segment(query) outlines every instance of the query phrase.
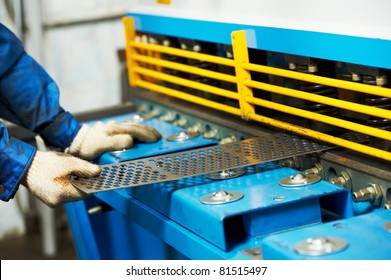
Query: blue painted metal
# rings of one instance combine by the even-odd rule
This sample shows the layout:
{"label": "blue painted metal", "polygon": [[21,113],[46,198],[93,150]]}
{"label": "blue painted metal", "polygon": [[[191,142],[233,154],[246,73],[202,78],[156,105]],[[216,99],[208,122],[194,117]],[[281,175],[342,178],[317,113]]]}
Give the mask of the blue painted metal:
{"label": "blue painted metal", "polygon": [[87,209],[102,203],[102,200],[98,199],[94,195],[83,201],[64,204],[76,250],[79,258],[92,260],[103,259],[185,259],[187,258],[171,247],[168,247],[166,243],[143,227],[136,223],[129,217],[116,210],[110,210],[97,214],[91,216],[87,214]]}
{"label": "blue painted metal", "polygon": [[[131,149],[123,151],[107,152],[100,156],[96,163],[101,165],[105,164],[109,164],[141,158],[163,154],[186,150],[206,146],[214,145],[218,144],[218,141],[213,139],[207,139],[201,136],[181,142],[167,141],[166,137],[177,133],[184,130],[184,129],[154,118],[145,120],[141,123],[148,126],[156,128],[161,133],[163,138],[158,142],[149,144],[143,143],[138,143]],[[115,121],[121,123],[128,121],[136,113],[132,113],[98,120],[102,122]],[[97,121],[85,122],[91,125]]]}
{"label": "blue painted metal", "polygon": [[[391,260],[391,232],[384,226],[391,221],[391,211],[383,210],[376,210],[371,213],[351,218],[308,227],[303,228],[269,236],[262,241],[262,248],[264,259],[310,259],[333,260],[363,260],[367,259],[376,260]],[[341,238],[348,242],[348,247],[342,251],[327,255],[315,257],[304,256],[297,254],[294,250],[294,246],[298,243],[309,238],[315,237],[328,237]]]}
{"label": "blue painted metal", "polygon": [[[258,187],[266,180],[276,181],[280,175],[292,174],[293,170],[269,164],[269,166],[259,166],[248,172],[249,178],[241,177],[240,181],[233,184],[228,180],[223,183],[229,190],[239,183],[241,189],[245,194],[245,198],[236,202],[223,205],[203,205],[197,200],[208,192],[220,189],[222,181],[216,182],[210,182],[206,186],[199,183],[209,179],[195,178],[187,182],[188,186],[181,189],[181,185],[168,187],[159,192],[157,186],[143,186],[144,190],[153,193],[154,200],[169,206],[176,220],[152,208],[129,194],[125,189],[113,191],[98,193],[81,202],[67,204],[68,213],[73,233],[80,231],[81,238],[74,240],[78,250],[90,251],[93,249],[100,253],[80,255],[84,259],[186,259],[249,259],[242,251],[243,250],[260,246],[262,239],[266,236],[251,236],[246,234],[243,228],[242,217],[252,208],[267,207],[273,201],[275,207],[283,207],[284,203],[271,200],[276,195],[281,195],[281,189],[286,197],[286,203],[297,201],[312,197],[322,197],[332,200],[342,195],[346,202],[350,201],[349,192],[342,188],[324,182],[313,185],[312,189],[308,187],[302,189],[299,195],[296,190],[283,188],[271,183],[259,188],[251,188],[255,175],[258,181]],[[212,223],[219,223],[225,231],[222,237],[227,243],[227,247],[224,251],[202,235],[203,231],[211,233],[209,229],[208,216],[212,217]],[[110,206],[113,210],[91,216],[86,214],[88,208],[102,203]],[[172,199],[167,201],[167,196],[163,192],[172,192]],[[289,210],[282,219],[286,220],[291,218]],[[188,228],[189,223],[194,223],[199,228]],[[203,212],[196,208],[201,205]],[[72,215],[73,210],[78,215]],[[179,224],[183,220],[186,224]]]}
{"label": "blue painted metal", "polygon": [[[246,175],[228,180],[222,181],[213,181],[202,176],[188,178],[167,182],[127,189],[131,195],[200,236],[224,250],[229,250],[237,238],[248,234],[253,235],[265,234],[274,231],[290,229],[294,226],[320,222],[320,207],[328,204],[333,205],[336,200],[344,207],[331,209],[343,217],[349,217],[353,215],[350,193],[343,188],[324,181],[304,187],[296,188],[281,187],[277,182],[281,179],[296,174],[296,170],[285,168],[269,163],[250,167]],[[241,200],[221,205],[204,205],[198,200],[203,196],[221,190],[241,192],[245,195]],[[260,219],[279,219],[278,228],[275,224],[269,228],[269,224],[253,224]],[[284,197],[282,201],[275,200],[276,197]],[[296,217],[296,221],[292,223],[292,215]],[[310,208],[311,212],[303,212],[303,210]],[[271,211],[271,209],[281,209],[281,211]],[[301,209],[302,215],[297,214]]]}
{"label": "blue painted metal", "polygon": [[391,69],[391,41],[374,38],[368,38],[326,33],[258,26],[197,20],[185,19],[150,15],[134,13],[127,14],[135,18],[136,29],[140,31],[160,34],[177,37],[226,44],[231,44],[231,32],[238,30],[248,30],[249,36],[248,40],[249,47],[276,52],[300,55],[337,61]]}
{"label": "blue painted metal", "polygon": [[321,222],[321,210],[319,198],[315,197],[316,198],[303,199],[294,203],[288,203],[285,205],[281,205],[247,214],[243,216],[244,229],[247,234],[251,236],[255,236],[278,232],[278,231]]}
{"label": "blue painted metal", "polygon": [[[164,242],[142,227],[117,211],[106,211],[100,214],[90,216],[86,213],[88,209],[103,202],[94,196],[92,196],[86,200],[73,203],[66,203],[65,210],[69,219],[70,227],[73,233],[75,245],[80,259],[182,259],[187,258],[174,249],[170,247]],[[215,140],[207,139],[201,136],[195,138],[187,141],[180,142],[166,141],[165,137],[177,133],[183,129],[155,119],[150,119],[142,122],[143,124],[157,128],[164,138],[156,143],[149,144],[137,143],[136,148],[120,153],[105,153],[98,160],[99,164],[113,163],[132,159],[199,147],[213,145],[219,143]],[[121,123],[126,123],[135,113],[122,115],[108,118],[100,119],[101,122],[115,121]],[[96,121],[90,121],[85,124],[93,125]]]}
{"label": "blue painted metal", "polygon": [[92,260],[101,259],[95,236],[87,213],[87,209],[84,201],[78,201],[64,204],[64,208],[68,218],[68,223],[72,232],[73,239],[78,256],[81,259],[88,259]]}

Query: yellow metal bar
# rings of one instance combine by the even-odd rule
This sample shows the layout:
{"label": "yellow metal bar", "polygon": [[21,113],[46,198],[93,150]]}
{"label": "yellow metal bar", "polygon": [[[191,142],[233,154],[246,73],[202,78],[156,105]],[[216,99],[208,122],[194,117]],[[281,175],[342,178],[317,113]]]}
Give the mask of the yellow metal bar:
{"label": "yellow metal bar", "polygon": [[267,66],[248,63],[243,63],[241,66],[246,70],[259,72],[283,77],[321,84],[329,86],[355,91],[376,95],[384,97],[391,98],[391,89],[387,88],[364,84],[336,79],[308,74]]}
{"label": "yellow metal bar", "polygon": [[[347,101],[341,100],[259,82],[251,80],[250,71],[259,72],[333,87],[391,98],[391,89],[341,80],[266,66],[253,64],[249,62],[245,31],[237,31],[232,33],[232,42],[235,60],[173,48],[157,45],[136,42],[136,33],[134,26],[133,19],[127,16],[123,20],[125,28],[127,61],[130,86],[140,87],[231,114],[240,116],[245,119],[257,121],[272,126],[333,144],[386,160],[391,161],[391,152],[364,145],[295,125],[256,114],[253,105],[261,106],[309,119],[325,123],[387,140],[391,140],[391,132],[374,128],[360,124],[331,117],[273,102],[253,97],[252,88],[262,89],[271,92],[340,108],[382,118],[391,119],[391,114],[390,110],[372,107]],[[206,61],[235,68],[236,76],[219,73],[182,64],[155,58],[161,53],[165,53],[202,61]],[[193,88],[240,101],[240,109],[196,96],[177,90],[165,87],[152,82],[151,78],[172,82],[187,87]],[[165,67],[227,82],[237,83],[239,94],[216,87],[169,75],[161,72],[161,67]]]}
{"label": "yellow metal bar", "polygon": [[236,83],[236,77],[232,75],[225,74],[213,71],[200,68],[179,63],[169,61],[161,59],[157,59],[152,57],[148,57],[143,55],[134,55],[133,58],[134,60],[156,65],[185,72],[211,78],[216,79],[227,82]]}
{"label": "yellow metal bar", "polygon": [[151,70],[140,67],[135,67],[133,70],[134,72],[152,77],[162,80],[167,81],[187,87],[193,88],[199,90],[225,97],[233,99],[238,100],[238,96],[237,93],[216,87],[182,78]]}
{"label": "yellow metal bar", "polygon": [[292,97],[324,104],[344,109],[361,113],[378,117],[383,118],[391,119],[391,111],[386,109],[376,108],[369,106],[347,101],[328,97],[297,90],[279,86],[273,85],[266,83],[249,80],[245,80],[244,84],[250,87],[259,89]]}
{"label": "yellow metal bar", "polygon": [[313,138],[343,147],[362,153],[382,159],[386,160],[391,161],[391,152],[389,152],[354,142],[343,139],[302,127],[263,116],[253,114],[250,115],[250,119],[285,130],[290,131],[295,133]]}
{"label": "yellow metal bar", "polygon": [[253,104],[260,106],[287,113],[309,119],[348,129],[354,131],[380,138],[387,140],[391,140],[391,132],[375,128],[344,120],[324,115],[301,109],[296,108],[278,103],[261,99],[255,98],[247,98],[247,101]]}
{"label": "yellow metal bar", "polygon": [[160,45],[156,45],[141,43],[133,41],[128,41],[128,42],[132,47],[142,49],[155,51],[179,56],[208,62],[234,67],[234,61],[231,59],[205,54],[189,51],[176,48],[168,47]]}
{"label": "yellow metal bar", "polygon": [[166,95],[181,99],[207,107],[208,107],[229,113],[231,114],[241,116],[241,111],[237,108],[212,101],[196,96],[180,91],[169,88],[152,83],[145,81],[141,80],[137,80],[135,85],[153,91],[162,93]]}
{"label": "yellow metal bar", "polygon": [[243,83],[245,79],[251,80],[251,76],[249,71],[242,68],[242,65],[249,62],[248,50],[247,48],[246,35],[245,31],[236,31],[232,33],[232,45],[234,57],[235,65],[235,69],[237,80],[237,86],[239,97],[239,102],[242,115],[241,114],[242,119],[248,120],[249,116],[255,112],[254,106],[247,102],[246,98],[250,98],[254,96],[251,88],[247,86]]}
{"label": "yellow metal bar", "polygon": [[136,50],[128,43],[134,41],[136,37],[136,33],[134,25],[134,21],[132,17],[123,17],[122,20],[124,28],[126,41],[126,45],[125,50],[126,54],[126,58],[128,69],[128,81],[130,85],[130,86],[134,86],[134,82],[138,79],[141,78],[131,69],[137,65],[135,61],[131,58],[136,52]]}

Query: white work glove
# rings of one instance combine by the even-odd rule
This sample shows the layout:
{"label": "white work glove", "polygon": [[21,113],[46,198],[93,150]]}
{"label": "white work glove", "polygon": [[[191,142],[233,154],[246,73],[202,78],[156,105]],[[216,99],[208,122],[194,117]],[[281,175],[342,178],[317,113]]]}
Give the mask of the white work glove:
{"label": "white work glove", "polygon": [[93,126],[83,125],[73,141],[69,149],[69,153],[85,159],[94,159],[101,155],[104,152],[109,151],[120,150],[130,148],[133,146],[135,140],[148,143],[152,143],[161,139],[161,135],[156,129],[140,124],[132,124],[128,125],[124,124],[119,124],[113,121],[105,123],[99,121]]}
{"label": "white work glove", "polygon": [[20,183],[30,190],[31,193],[44,203],[51,207],[55,207],[67,202],[80,200],[86,198],[88,195],[75,187],[70,183],[70,176],[74,175],[87,178],[91,177],[95,177],[99,175],[101,171],[101,167],[65,153],[53,152],[47,152],[37,151],[29,168],[22,180]]}

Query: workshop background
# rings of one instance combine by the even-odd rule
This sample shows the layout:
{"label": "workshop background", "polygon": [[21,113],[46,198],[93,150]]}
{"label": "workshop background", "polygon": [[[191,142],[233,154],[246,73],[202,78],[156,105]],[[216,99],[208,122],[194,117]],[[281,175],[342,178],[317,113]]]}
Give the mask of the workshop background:
{"label": "workshop background", "polygon": [[[94,161],[104,167],[102,173],[96,178],[71,177],[73,185],[92,195],[83,200],[65,204],[63,208],[51,209],[38,202],[22,187],[11,203],[0,203],[0,212],[7,218],[0,221],[0,258],[5,259],[167,259],[282,260],[291,259],[310,260],[391,259],[391,93],[391,39],[390,2],[386,0],[363,1],[355,0],[344,1],[208,0],[150,0],[98,1],[0,0],[0,19],[23,40],[29,53],[39,61],[56,81],[60,89],[62,106],[76,115],[80,122],[115,121],[128,125],[141,123],[158,129],[163,138],[153,143],[135,143],[134,147],[107,152]],[[36,137],[8,123],[11,134],[35,145]],[[45,149],[43,142],[37,141],[38,149]]]}
{"label": "workshop background", "polygon": [[[133,1],[123,0],[88,0],[84,1],[72,0],[51,1],[47,0],[0,0],[0,21],[14,32],[24,43],[28,53],[40,62],[57,83],[61,91],[60,100],[62,106],[73,113],[88,111],[119,104],[121,96],[121,64],[117,52],[124,47],[124,35],[121,19],[126,13]],[[48,210],[46,206],[31,197],[25,188],[21,187],[14,199],[7,203],[0,202],[0,211],[4,218],[0,222],[0,259],[26,259],[57,258],[72,259],[76,256],[68,229],[67,221],[62,208],[54,210]],[[46,224],[49,228],[44,241],[41,236],[43,219],[47,220]],[[51,219],[52,214],[46,215],[48,211],[55,212],[56,220]],[[54,230],[58,231],[55,237],[50,233]]]}

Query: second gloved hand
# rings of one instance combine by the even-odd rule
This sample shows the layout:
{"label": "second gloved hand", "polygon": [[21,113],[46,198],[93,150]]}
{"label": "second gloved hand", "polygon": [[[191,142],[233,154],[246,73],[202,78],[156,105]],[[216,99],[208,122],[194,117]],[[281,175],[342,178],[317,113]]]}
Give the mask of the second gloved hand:
{"label": "second gloved hand", "polygon": [[106,122],[108,123],[97,122],[93,127],[84,124],[76,136],[69,149],[69,153],[85,159],[95,159],[103,153],[107,151],[121,150],[129,148],[133,146],[135,140],[148,143],[152,143],[161,139],[161,135],[156,129],[140,124],[130,124],[132,125],[119,124],[115,122]]}
{"label": "second gloved hand", "polygon": [[86,178],[98,176],[101,171],[101,167],[65,153],[51,152],[45,152],[37,151],[30,166],[27,171],[21,182],[26,187],[39,199],[50,207],[58,206],[66,202],[75,201],[86,198],[88,195],[72,185],[70,181],[70,176],[73,175]]}

